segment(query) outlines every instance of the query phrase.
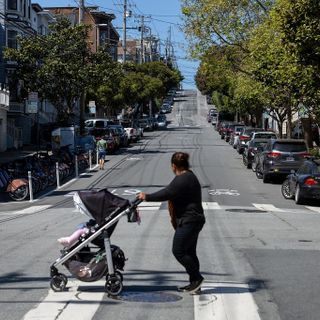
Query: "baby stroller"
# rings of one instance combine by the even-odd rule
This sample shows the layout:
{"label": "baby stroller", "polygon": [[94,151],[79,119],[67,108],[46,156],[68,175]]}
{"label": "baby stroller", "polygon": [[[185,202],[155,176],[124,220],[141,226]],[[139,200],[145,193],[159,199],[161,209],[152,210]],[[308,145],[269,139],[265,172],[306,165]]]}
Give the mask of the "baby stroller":
{"label": "baby stroller", "polygon": [[88,232],[81,236],[77,242],[69,247],[66,247],[61,251],[62,255],[51,265],[50,270],[51,278],[50,285],[53,290],[57,292],[65,289],[68,280],[66,275],[59,273],[58,267],[63,264],[73,276],[82,281],[91,282],[99,280],[103,277],[106,277],[105,291],[112,296],[116,296],[120,294],[123,288],[123,276],[119,270],[123,270],[126,258],[122,250],[117,246],[110,244],[110,237],[118,222],[122,217],[127,216],[129,222],[137,222],[139,218],[137,211],[137,206],[142,200],[136,199],[132,202],[112,194],[105,189],[95,190],[80,191],[74,194],[74,203],[77,209],[91,218],[90,223],[87,224]]}

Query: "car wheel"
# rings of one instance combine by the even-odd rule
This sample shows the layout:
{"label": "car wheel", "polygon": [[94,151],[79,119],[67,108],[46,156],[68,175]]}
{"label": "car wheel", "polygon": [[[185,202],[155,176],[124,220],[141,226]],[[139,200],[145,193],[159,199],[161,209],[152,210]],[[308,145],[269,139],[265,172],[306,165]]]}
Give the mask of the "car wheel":
{"label": "car wheel", "polygon": [[298,204],[303,204],[304,202],[304,200],[302,196],[301,195],[301,190],[299,184],[297,184],[295,194],[295,203]]}
{"label": "car wheel", "polygon": [[291,193],[289,181],[287,178],[283,183],[281,187],[281,192],[284,198],[287,199],[292,199],[293,197],[293,195]]}
{"label": "car wheel", "polygon": [[260,166],[257,165],[256,168],[256,172],[255,170],[256,176],[258,179],[262,179],[263,176],[261,170],[260,171]]}

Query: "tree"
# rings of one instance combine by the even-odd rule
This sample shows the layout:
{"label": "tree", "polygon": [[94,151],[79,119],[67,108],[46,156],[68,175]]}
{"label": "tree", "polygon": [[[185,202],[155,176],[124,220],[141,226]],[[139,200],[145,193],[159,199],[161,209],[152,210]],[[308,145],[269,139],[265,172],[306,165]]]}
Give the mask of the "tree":
{"label": "tree", "polygon": [[197,56],[208,49],[213,45],[224,45],[235,46],[247,52],[246,45],[246,40],[251,36],[251,31],[267,17],[267,14],[275,0],[186,0],[182,0],[182,13],[184,14],[185,32],[190,41],[193,54]]}
{"label": "tree", "polygon": [[101,109],[109,116],[115,115],[124,106],[124,102],[120,95],[119,88],[121,80],[124,76],[123,70],[120,64],[112,60],[112,59],[108,52],[108,47],[100,48],[96,54],[91,54],[88,65],[88,77],[90,80],[87,90],[87,101],[92,100],[96,101],[97,108]]}
{"label": "tree", "polygon": [[16,61],[17,65],[16,74],[16,78],[23,80],[26,91],[37,91],[41,99],[47,99],[57,108],[57,120],[61,123],[66,123],[73,119],[74,113],[74,107],[89,82],[88,75],[87,62],[90,56],[90,50],[86,41],[88,29],[88,26],[80,25],[73,27],[67,18],[59,17],[57,23],[50,25],[51,33],[47,35],[30,36],[19,39],[19,49],[7,48],[4,55],[6,59]]}

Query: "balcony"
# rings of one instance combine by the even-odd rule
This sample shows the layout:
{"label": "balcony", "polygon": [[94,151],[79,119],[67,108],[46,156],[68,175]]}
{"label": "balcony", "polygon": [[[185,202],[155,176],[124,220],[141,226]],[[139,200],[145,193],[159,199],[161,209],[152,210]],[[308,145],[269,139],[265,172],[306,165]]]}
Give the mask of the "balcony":
{"label": "balcony", "polygon": [[9,90],[4,89],[0,89],[0,109],[5,109],[3,110],[9,111]]}
{"label": "balcony", "polygon": [[23,103],[14,102],[10,102],[9,106],[9,110],[7,111],[14,113],[24,113],[25,111],[25,104]]}

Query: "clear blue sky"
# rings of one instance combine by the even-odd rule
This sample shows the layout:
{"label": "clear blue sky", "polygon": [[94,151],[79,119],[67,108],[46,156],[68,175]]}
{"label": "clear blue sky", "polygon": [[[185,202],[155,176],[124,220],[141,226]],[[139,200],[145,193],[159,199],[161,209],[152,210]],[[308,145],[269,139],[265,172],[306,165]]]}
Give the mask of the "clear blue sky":
{"label": "clear blue sky", "polygon": [[[138,16],[141,15],[150,16],[149,20],[146,18],[146,25],[152,29],[152,33],[161,39],[162,49],[169,35],[169,30],[171,25],[171,40],[173,43],[177,60],[178,66],[180,70],[185,78],[183,85],[184,88],[195,88],[194,77],[198,63],[187,59],[187,43],[181,28],[182,23],[181,19],[180,0],[127,0],[128,4],[128,10],[132,10],[132,17],[128,19],[127,24],[128,27],[136,27],[139,25],[138,20]],[[115,14],[118,18],[113,22],[116,27],[122,27],[123,4],[123,0],[89,0],[84,2],[86,6],[91,6],[95,5],[100,7],[100,10]],[[78,0],[32,0],[32,2],[38,2],[42,7],[51,6],[78,6]],[[137,30],[127,30],[128,37],[140,38]],[[120,35],[123,33],[119,30]]]}

